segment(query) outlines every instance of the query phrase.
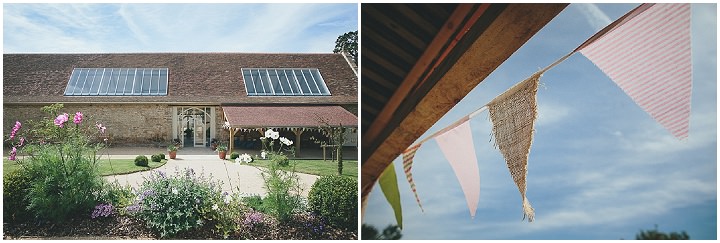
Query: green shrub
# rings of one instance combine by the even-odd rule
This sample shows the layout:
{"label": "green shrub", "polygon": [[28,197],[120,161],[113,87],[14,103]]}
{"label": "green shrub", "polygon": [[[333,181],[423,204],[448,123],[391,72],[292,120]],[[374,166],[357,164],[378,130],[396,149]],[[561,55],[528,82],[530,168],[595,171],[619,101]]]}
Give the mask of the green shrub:
{"label": "green shrub", "polygon": [[143,183],[134,203],[126,208],[126,211],[144,221],[146,225],[157,233],[163,238],[168,237],[197,228],[206,224],[212,224],[214,228],[225,235],[234,229],[233,217],[239,215],[238,208],[227,194],[221,193],[219,185],[202,176],[197,176],[192,169],[181,171],[172,176],[168,176],[162,171],[153,172]]}
{"label": "green shrub", "polygon": [[166,158],[164,153],[159,153],[158,155],[160,156],[161,160],[165,160]]}
{"label": "green shrub", "polygon": [[[38,219],[56,221],[63,221],[75,216],[88,214],[96,204],[104,181],[97,171],[96,154],[103,144],[93,142],[105,132],[106,128],[98,122],[94,124],[87,122],[87,118],[80,112],[69,114],[59,111],[64,108],[62,104],[55,104],[41,108],[47,115],[42,119],[35,121],[28,121],[23,127],[18,120],[8,139],[13,145],[13,149],[8,159],[16,161],[21,167],[24,178],[23,186],[10,186],[5,188],[22,192],[27,192],[26,201],[18,200],[16,205],[26,204],[27,211]],[[18,153],[30,155],[22,159],[15,157],[16,148]],[[16,193],[9,191],[8,197],[18,197]],[[33,138],[30,142],[25,138]]]}
{"label": "green shrub", "polygon": [[155,154],[151,156],[151,161],[155,162],[159,162],[161,161],[163,156],[165,155],[162,154]]}
{"label": "green shrub", "polygon": [[242,201],[246,206],[256,211],[261,211],[259,212],[267,213],[267,212],[264,205],[263,204],[263,200],[261,196],[257,195],[253,195],[253,196],[243,198]]}
{"label": "green shrub", "polygon": [[22,169],[14,170],[3,177],[3,218],[5,222],[14,221],[16,220],[21,221],[29,218],[30,215],[26,208],[29,204],[27,197],[30,187],[31,179],[27,173]]}
{"label": "green shrub", "polygon": [[230,159],[233,160],[234,160],[239,157],[239,153],[235,152],[233,152],[232,154],[231,152]]}
{"label": "green shrub", "polygon": [[333,175],[319,178],[312,186],[308,196],[310,210],[328,219],[331,224],[348,229],[357,229],[357,180],[352,178]]}
{"label": "green shrub", "polygon": [[131,187],[127,186],[122,186],[117,183],[111,183],[105,182],[100,193],[100,197],[99,202],[109,203],[113,205],[117,208],[121,209],[132,204],[135,197],[134,193],[132,191]]}
{"label": "green shrub", "polygon": [[263,205],[268,213],[282,222],[288,221],[295,212],[302,210],[302,204],[300,194],[301,190],[298,177],[294,171],[289,171],[281,170],[278,164],[271,163],[269,168],[263,169],[262,176],[264,180],[264,184],[268,194],[263,200]]}
{"label": "green shrub", "polygon": [[147,167],[148,165],[148,160],[147,156],[143,155],[139,155],[135,158],[134,163],[136,166],[140,166]]}

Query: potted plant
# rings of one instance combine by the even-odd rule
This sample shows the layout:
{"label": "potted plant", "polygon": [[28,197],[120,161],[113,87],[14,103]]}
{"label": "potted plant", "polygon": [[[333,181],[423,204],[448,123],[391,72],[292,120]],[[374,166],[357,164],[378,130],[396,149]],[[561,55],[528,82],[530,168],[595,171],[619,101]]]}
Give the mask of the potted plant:
{"label": "potted plant", "polygon": [[226,156],[227,148],[227,146],[220,144],[219,146],[218,144],[216,151],[218,152],[219,158],[224,160]]}
{"label": "potted plant", "polygon": [[167,148],[169,154],[169,158],[171,159],[175,159],[176,158],[177,148],[175,145],[176,144],[169,144]]}

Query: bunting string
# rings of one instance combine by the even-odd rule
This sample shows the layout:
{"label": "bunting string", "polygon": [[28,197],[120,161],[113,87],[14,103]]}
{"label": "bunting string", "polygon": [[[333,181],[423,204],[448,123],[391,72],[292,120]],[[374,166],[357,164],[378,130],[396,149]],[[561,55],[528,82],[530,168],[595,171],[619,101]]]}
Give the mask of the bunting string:
{"label": "bunting string", "polygon": [[[490,102],[467,115],[463,116],[450,125],[415,143],[403,152],[403,164],[408,181],[422,211],[411,172],[414,155],[421,145],[431,139],[435,138],[451,164],[463,187],[472,215],[477,204],[475,191],[479,191],[479,177],[466,173],[473,170],[468,163],[475,163],[474,171],[477,171],[477,163],[473,147],[463,149],[464,156],[457,156],[458,147],[452,147],[460,141],[468,141],[467,137],[456,131],[464,131],[470,134],[468,121],[487,109],[493,125],[492,132],[496,148],[500,150],[504,157],[511,175],[522,197],[523,215],[531,223],[534,219],[534,211],[526,196],[527,165],[534,132],[534,126],[537,115],[537,89],[541,75],[563,62],[577,52],[581,53],[598,67],[645,111],[680,140],[688,138],[692,79],[692,71],[690,33],[690,20],[691,10],[689,4],[641,4],[585,41],[572,51],[501,94]],[[452,140],[448,134],[464,139]],[[472,180],[477,186],[466,186]],[[471,155],[464,151],[473,151]]]}

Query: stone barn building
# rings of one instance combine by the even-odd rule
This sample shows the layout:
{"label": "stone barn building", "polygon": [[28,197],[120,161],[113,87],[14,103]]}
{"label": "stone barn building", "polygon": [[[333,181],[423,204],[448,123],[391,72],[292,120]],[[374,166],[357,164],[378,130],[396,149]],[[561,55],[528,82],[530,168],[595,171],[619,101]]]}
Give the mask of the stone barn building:
{"label": "stone barn building", "polygon": [[346,146],[357,146],[358,79],[354,65],[342,54],[280,54],[258,53],[130,53],[126,54],[3,54],[3,110],[4,134],[8,134],[16,120],[36,119],[42,116],[40,107],[55,103],[63,103],[67,113],[79,111],[92,116],[92,120],[101,121],[108,129],[107,135],[113,146],[145,146],[152,145],[163,146],[174,141],[185,147],[208,147],[213,140],[244,148],[257,148],[262,131],[270,127],[281,131],[281,135],[298,142],[296,147],[320,146],[310,140],[323,139],[317,128],[325,124],[350,127],[346,134]]}

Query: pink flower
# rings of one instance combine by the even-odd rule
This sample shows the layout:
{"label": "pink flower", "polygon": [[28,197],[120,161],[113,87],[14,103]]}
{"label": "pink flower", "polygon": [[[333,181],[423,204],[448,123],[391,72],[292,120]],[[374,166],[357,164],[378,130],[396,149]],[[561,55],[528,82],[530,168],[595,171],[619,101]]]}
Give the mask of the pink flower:
{"label": "pink flower", "polygon": [[10,139],[14,139],[14,136],[15,138],[17,132],[21,127],[21,123],[18,121],[16,121],[16,123],[12,130],[10,135]]}
{"label": "pink flower", "polygon": [[10,155],[8,159],[13,161],[17,159],[16,158],[17,151],[16,147],[13,147],[11,153],[10,151]]}
{"label": "pink flower", "polygon": [[80,112],[76,112],[75,116],[74,117],[73,122],[76,124],[80,124],[82,122],[83,118],[83,114]]}
{"label": "pink flower", "polygon": [[54,120],[54,124],[62,128],[64,125],[64,123],[68,121],[69,117],[67,113],[63,113],[65,114],[60,115]]}
{"label": "pink flower", "polygon": [[99,130],[101,134],[104,134],[106,129],[106,127],[99,123],[96,123],[96,126]]}

